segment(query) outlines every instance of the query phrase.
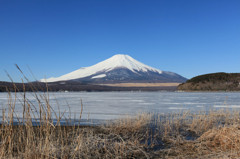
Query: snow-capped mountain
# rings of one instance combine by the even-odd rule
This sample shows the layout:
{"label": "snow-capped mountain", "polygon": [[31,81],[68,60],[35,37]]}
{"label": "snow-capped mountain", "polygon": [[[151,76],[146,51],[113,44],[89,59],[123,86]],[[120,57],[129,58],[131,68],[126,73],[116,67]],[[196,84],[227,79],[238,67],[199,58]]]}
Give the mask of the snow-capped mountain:
{"label": "snow-capped mountain", "polygon": [[134,59],[128,55],[119,54],[113,56],[106,60],[89,67],[84,67],[72,72],[59,77],[54,78],[54,77],[47,79],[41,79],[40,82],[47,82],[68,81],[80,81],[98,83],[107,83],[130,82],[177,82],[181,83],[186,81],[187,79],[175,73],[163,71],[146,65]]}

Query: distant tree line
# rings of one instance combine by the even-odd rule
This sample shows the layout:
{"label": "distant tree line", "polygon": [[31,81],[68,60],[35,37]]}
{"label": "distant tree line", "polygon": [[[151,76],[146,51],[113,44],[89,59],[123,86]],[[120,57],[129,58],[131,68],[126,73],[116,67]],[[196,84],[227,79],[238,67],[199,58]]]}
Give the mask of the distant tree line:
{"label": "distant tree line", "polygon": [[173,91],[177,90],[177,87],[175,86],[163,87],[165,86],[159,87],[116,87],[104,86],[100,85],[83,83],[75,82],[59,82],[47,83],[49,84],[39,82],[27,83],[18,83],[4,82],[0,82],[0,92],[4,92],[8,91],[13,92],[21,92],[25,91],[30,92],[35,91],[33,92],[44,91],[42,92],[49,91],[57,92],[60,91],[89,91],[87,92],[96,91],[159,91],[164,90]]}

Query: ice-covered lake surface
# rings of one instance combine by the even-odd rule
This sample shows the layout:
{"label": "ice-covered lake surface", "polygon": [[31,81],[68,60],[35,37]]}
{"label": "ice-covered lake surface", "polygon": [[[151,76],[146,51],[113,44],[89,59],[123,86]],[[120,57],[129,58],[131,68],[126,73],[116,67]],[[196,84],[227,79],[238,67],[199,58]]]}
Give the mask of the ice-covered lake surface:
{"label": "ice-covered lake surface", "polygon": [[[49,93],[50,104],[54,111],[58,114],[64,113],[65,118],[79,119],[80,114],[81,110],[81,99],[83,104],[82,120],[91,120],[95,121],[102,120],[108,120],[120,118],[126,115],[135,115],[142,112],[167,113],[186,111],[207,111],[213,109],[240,109],[240,92],[196,92],[192,93],[188,92],[66,92],[68,93],[60,92]],[[17,98],[15,106],[15,112],[17,116],[21,117],[22,113],[23,104],[22,97],[23,93],[17,93],[18,98]],[[4,108],[6,112],[9,101],[9,97],[7,93],[0,93],[0,107],[1,105],[0,117]],[[38,108],[38,103],[36,99],[32,93],[27,93],[27,97],[30,102]],[[43,95],[43,93],[37,93],[39,96]],[[44,100],[40,101],[44,104]],[[14,93],[12,95],[14,98]]]}

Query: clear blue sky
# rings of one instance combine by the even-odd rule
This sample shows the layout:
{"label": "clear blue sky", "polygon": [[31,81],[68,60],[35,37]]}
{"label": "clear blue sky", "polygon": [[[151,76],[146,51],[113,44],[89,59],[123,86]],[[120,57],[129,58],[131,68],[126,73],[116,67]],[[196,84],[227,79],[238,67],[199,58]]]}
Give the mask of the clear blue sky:
{"label": "clear blue sky", "polygon": [[139,0],[0,0],[0,81],[10,81],[3,70],[7,70],[15,81],[20,81],[20,74],[14,66],[15,62],[29,75],[28,67],[30,67],[37,79],[59,76],[83,67],[90,66],[108,58],[116,54],[127,54],[144,63],[151,66],[162,70],[175,72],[188,78],[202,74],[216,72],[240,72],[240,0]]}

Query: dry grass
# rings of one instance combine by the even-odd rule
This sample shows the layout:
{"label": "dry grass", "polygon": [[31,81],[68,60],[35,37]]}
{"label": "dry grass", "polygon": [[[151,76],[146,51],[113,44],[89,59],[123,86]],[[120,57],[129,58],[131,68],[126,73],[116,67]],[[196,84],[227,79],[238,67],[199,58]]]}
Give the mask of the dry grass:
{"label": "dry grass", "polygon": [[173,86],[177,86],[181,83],[118,83],[114,84],[99,84],[102,85],[116,87],[166,87]]}
{"label": "dry grass", "polygon": [[[23,111],[24,120],[18,119],[17,125],[13,125],[13,119],[16,119],[14,101],[17,100],[9,95],[9,111],[3,113],[3,120],[0,131],[0,158],[235,158],[240,158],[240,133],[239,112],[232,112],[224,110],[218,111],[202,112],[194,113],[186,112],[164,115],[143,113],[133,117],[129,117],[97,126],[62,126],[58,123],[53,123],[52,119],[58,116],[52,116],[52,110],[48,100],[49,96],[40,97],[36,96],[36,100],[39,100],[39,107],[38,111],[41,122],[38,126],[33,126],[32,122],[35,118],[31,112],[32,108],[24,92],[23,95],[24,101],[23,106],[27,107]],[[59,121],[64,119],[58,117]]]}

